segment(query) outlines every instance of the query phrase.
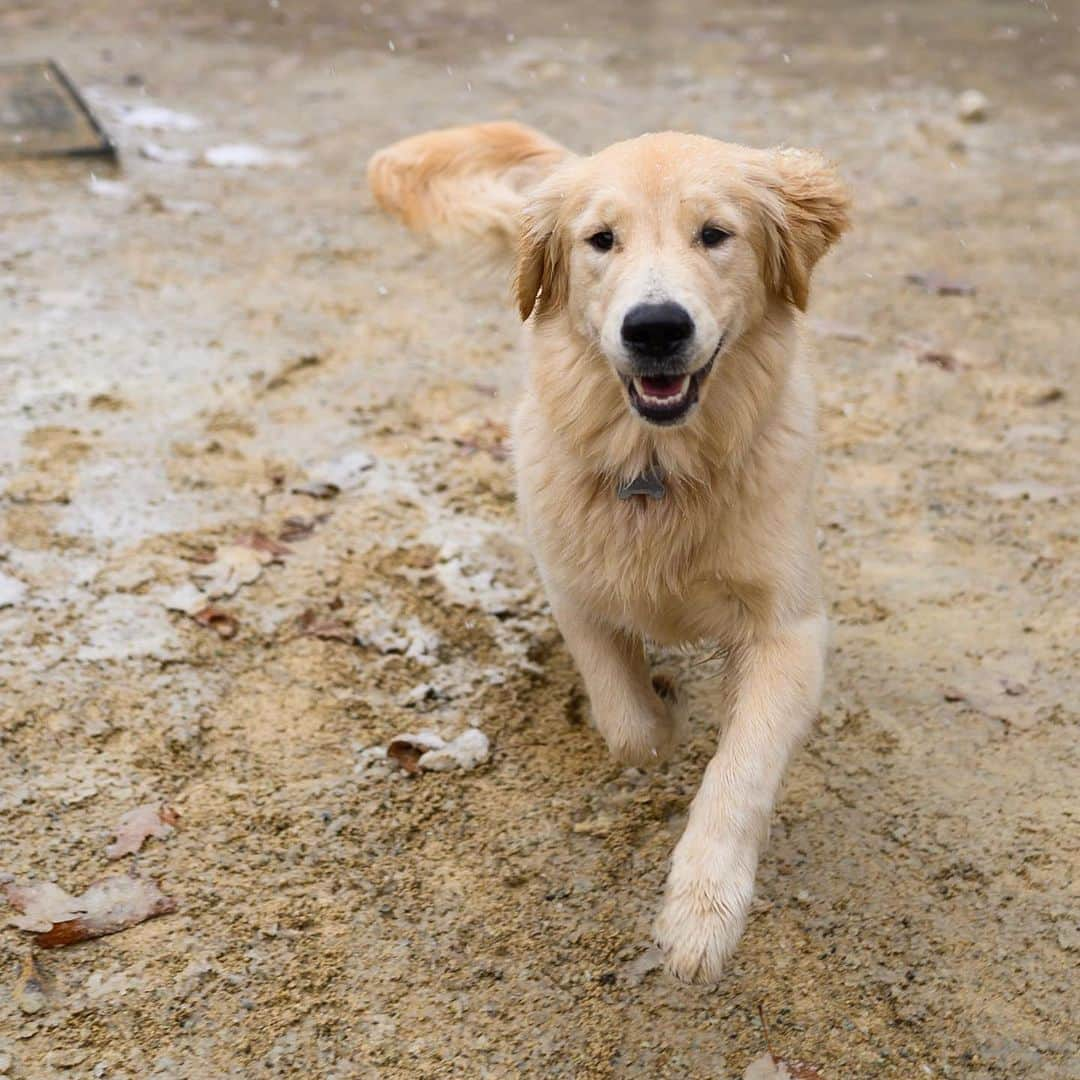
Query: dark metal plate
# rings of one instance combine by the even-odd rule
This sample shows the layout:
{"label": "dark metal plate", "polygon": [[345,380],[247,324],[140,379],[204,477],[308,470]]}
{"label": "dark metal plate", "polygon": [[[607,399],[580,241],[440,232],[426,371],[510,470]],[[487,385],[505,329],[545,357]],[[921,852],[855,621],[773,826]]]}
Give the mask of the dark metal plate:
{"label": "dark metal plate", "polygon": [[34,61],[0,66],[0,157],[102,156],[116,158],[116,148],[69,79],[54,61]]}

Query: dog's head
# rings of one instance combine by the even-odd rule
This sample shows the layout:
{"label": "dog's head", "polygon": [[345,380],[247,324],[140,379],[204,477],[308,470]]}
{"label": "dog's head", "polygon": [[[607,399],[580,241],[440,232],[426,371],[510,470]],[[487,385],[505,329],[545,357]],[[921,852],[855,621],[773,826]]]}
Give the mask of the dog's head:
{"label": "dog's head", "polygon": [[848,225],[848,198],[833,169],[816,154],[792,150],[760,151],[690,135],[663,132],[619,143],[593,156],[566,160],[533,191],[525,214],[517,266],[516,291],[522,318],[559,319],[622,380],[630,407],[648,424],[675,425],[687,422],[705,391],[708,377],[739,337],[758,323],[776,299],[805,310],[812,267]]}

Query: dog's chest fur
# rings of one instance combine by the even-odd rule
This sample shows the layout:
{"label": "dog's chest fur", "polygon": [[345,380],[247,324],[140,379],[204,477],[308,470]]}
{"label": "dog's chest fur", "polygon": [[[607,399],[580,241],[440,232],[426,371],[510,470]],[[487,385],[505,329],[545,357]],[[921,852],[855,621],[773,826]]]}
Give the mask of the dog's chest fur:
{"label": "dog's chest fur", "polygon": [[656,500],[641,496],[620,500],[615,479],[597,475],[570,460],[554,460],[553,455],[530,456],[527,435],[520,433],[518,448],[518,475],[524,524],[534,553],[549,584],[586,602],[589,608],[612,623],[664,643],[690,642],[737,635],[751,610],[765,599],[751,583],[740,580],[747,567],[731,553],[740,547],[736,534],[742,531],[737,508],[723,509],[716,504],[716,493],[668,475],[663,498]]}

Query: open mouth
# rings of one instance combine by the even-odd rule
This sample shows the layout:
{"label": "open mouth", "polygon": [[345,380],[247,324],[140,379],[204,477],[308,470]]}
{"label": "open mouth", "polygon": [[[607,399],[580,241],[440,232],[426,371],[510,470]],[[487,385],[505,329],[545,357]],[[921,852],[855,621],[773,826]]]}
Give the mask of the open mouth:
{"label": "open mouth", "polygon": [[658,426],[678,423],[686,417],[698,400],[700,384],[708,374],[713,364],[714,355],[706,365],[691,374],[624,377],[631,404],[640,417]]}

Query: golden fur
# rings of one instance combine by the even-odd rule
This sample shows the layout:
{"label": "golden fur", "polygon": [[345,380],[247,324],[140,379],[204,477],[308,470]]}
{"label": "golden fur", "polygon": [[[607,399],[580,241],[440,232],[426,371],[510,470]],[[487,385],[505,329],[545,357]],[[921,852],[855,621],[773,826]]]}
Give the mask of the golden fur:
{"label": "golden fur", "polygon": [[[617,759],[644,766],[671,752],[678,731],[668,685],[650,678],[643,643],[702,643],[727,653],[726,699],[730,716],[675,853],[656,933],[672,970],[685,980],[714,981],[744,928],[760,848],[788,758],[814,717],[822,683],[826,627],[818,570],[812,502],[816,454],[815,404],[811,376],[799,346],[798,311],[806,309],[812,268],[848,226],[848,197],[831,167],[816,154],[792,150],[754,150],[692,135],[661,132],[620,143],[590,157],[577,157],[530,129],[506,122],[416,136],[376,154],[368,174],[378,204],[421,232],[491,236],[516,247],[515,293],[523,320],[528,376],[513,428],[521,518],[558,622],[585,682],[596,724]],[[648,297],[675,297],[695,319],[694,371],[702,370],[699,401],[679,426],[655,426],[630,409],[625,382],[630,370],[617,331],[628,308]],[[666,497],[618,499],[617,485],[657,467],[665,477]],[[730,234],[723,244],[708,250],[695,239],[706,220]],[[601,255],[586,241],[600,227],[617,237],[613,251]]]}

